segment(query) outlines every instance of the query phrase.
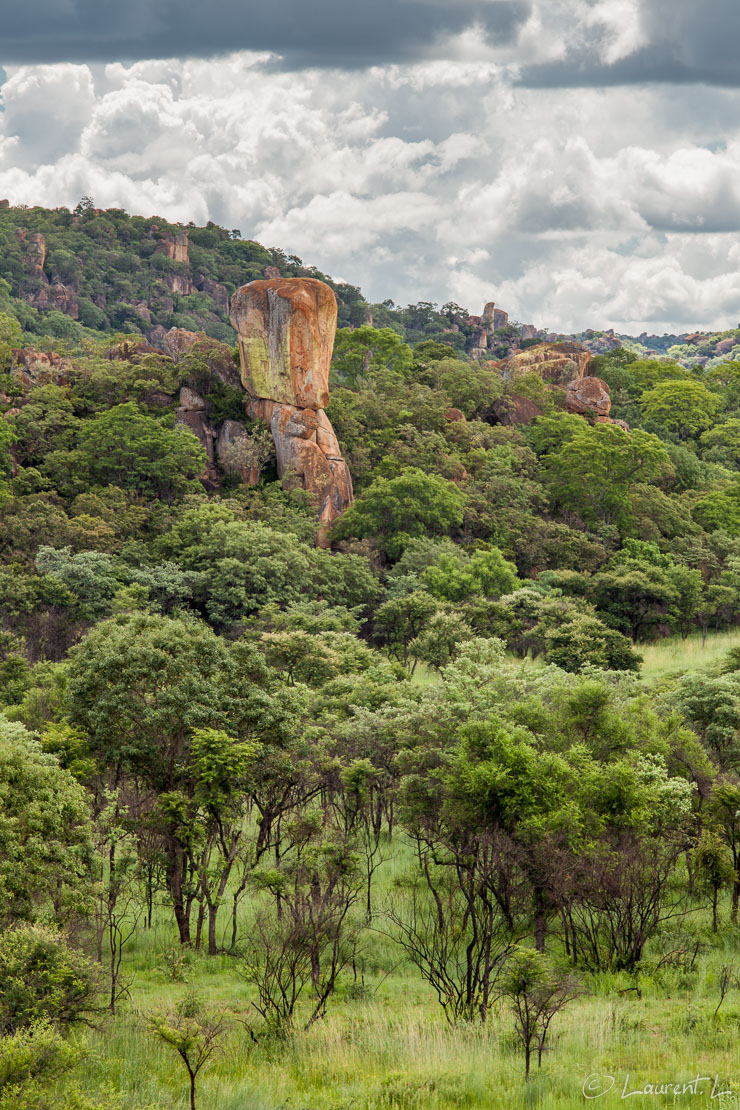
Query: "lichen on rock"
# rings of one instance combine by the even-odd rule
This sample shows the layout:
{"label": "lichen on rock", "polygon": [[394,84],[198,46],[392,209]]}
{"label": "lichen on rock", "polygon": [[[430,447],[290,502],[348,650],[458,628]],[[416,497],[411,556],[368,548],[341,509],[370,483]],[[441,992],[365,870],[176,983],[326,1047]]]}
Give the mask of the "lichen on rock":
{"label": "lichen on rock", "polygon": [[326,529],[353,500],[351,477],[325,409],[329,399],[329,374],[337,322],[337,301],[331,288],[317,279],[274,277],[255,281],[238,289],[231,300],[231,319],[238,336],[243,385],[249,396],[248,412],[270,427],[275,443],[279,476],[286,484],[296,480],[316,498],[318,518],[322,525],[318,538],[322,543]]}

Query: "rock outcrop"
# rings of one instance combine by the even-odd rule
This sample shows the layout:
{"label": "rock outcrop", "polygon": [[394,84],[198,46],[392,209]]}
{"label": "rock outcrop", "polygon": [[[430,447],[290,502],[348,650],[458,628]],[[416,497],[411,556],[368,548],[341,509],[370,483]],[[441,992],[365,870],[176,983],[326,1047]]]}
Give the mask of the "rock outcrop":
{"label": "rock outcrop", "polygon": [[206,470],[199,478],[207,488],[218,489],[219,481],[218,473],[214,460],[214,442],[216,438],[215,430],[208,422],[206,416],[206,402],[201,396],[191,389],[185,386],[180,389],[179,400],[179,406],[176,411],[175,420],[176,424],[182,424],[191,430],[201,443],[205,450],[207,458]]}
{"label": "rock outcrop", "polygon": [[285,484],[296,480],[316,498],[321,529],[318,538],[321,543],[327,528],[353,500],[351,477],[325,409],[329,399],[329,373],[337,321],[337,305],[333,290],[317,279],[272,277],[247,284],[236,291],[231,301],[231,321],[238,335],[243,385],[249,396],[248,413],[270,426],[276,449],[279,476]]}
{"label": "rock outcrop", "polygon": [[492,345],[494,332],[508,323],[508,313],[496,308],[494,302],[487,303],[481,316],[472,315],[455,317],[453,321],[452,330],[459,330],[460,326],[464,325],[472,330],[470,339],[471,351],[474,357],[485,358],[485,353]]}
{"label": "rock outcrop", "polygon": [[57,310],[77,320],[79,316],[79,307],[77,298],[73,289],[69,286],[59,283],[55,283],[51,285],[42,285],[30,299],[30,303],[39,311]]}
{"label": "rock outcrop", "polygon": [[175,296],[189,296],[194,292],[195,288],[191,279],[187,275],[172,273],[162,275],[164,283]]}
{"label": "rock outcrop", "polygon": [[160,326],[151,329],[147,334],[150,343],[170,357],[176,364],[197,347],[196,355],[204,361],[212,373],[227,385],[233,388],[241,388],[242,384],[240,372],[235,360],[232,348],[218,340],[203,333],[192,332],[186,329],[174,328],[167,331]]}
{"label": "rock outcrop", "polygon": [[494,414],[500,423],[507,426],[528,425],[536,418],[543,415],[544,410],[532,400],[522,395],[511,394],[501,398],[494,402],[493,407]]}
{"label": "rock outcrop", "polygon": [[537,373],[546,383],[564,387],[568,382],[580,379],[588,375],[588,368],[592,355],[578,344],[561,342],[557,343],[544,342],[512,354],[499,365],[504,379],[509,380],[519,373]]}
{"label": "rock outcrop", "polygon": [[608,416],[611,408],[611,401],[609,387],[602,379],[594,376],[587,376],[570,382],[566,386],[566,407],[569,412],[585,415]]}
{"label": "rock outcrop", "polygon": [[163,253],[170,259],[177,262],[189,263],[189,252],[188,231],[184,230],[175,235],[169,232],[164,232],[162,236],[159,240],[155,249],[155,253]]}
{"label": "rock outcrop", "polygon": [[55,352],[43,352],[33,348],[19,348],[13,350],[11,368],[13,377],[27,389],[43,384],[51,383],[58,384],[67,384],[67,373],[70,367],[70,360],[62,357]]}

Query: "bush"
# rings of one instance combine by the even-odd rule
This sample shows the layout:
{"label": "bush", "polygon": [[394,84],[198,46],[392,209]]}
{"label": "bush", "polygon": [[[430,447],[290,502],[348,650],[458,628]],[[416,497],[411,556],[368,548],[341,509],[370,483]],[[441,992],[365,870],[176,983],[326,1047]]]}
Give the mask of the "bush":
{"label": "bush", "polygon": [[98,981],[95,967],[82,953],[68,946],[61,934],[45,925],[33,925],[9,930],[0,935],[0,1032],[5,1035],[31,1028],[35,1023],[45,1022],[64,1027],[83,1020],[94,1011]]}

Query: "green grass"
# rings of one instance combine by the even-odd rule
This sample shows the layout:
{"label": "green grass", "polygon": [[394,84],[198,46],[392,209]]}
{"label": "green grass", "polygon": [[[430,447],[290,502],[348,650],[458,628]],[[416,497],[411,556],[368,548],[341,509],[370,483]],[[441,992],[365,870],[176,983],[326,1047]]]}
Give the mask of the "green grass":
{"label": "green grass", "polygon": [[[199,1110],[509,1110],[514,1107],[566,1110],[587,1105],[582,1086],[591,1074],[614,1076],[615,1087],[598,1100],[597,1106],[684,1106],[684,1099],[621,1097],[627,1074],[631,1090],[648,1082],[687,1082],[697,1075],[718,1075],[740,1093],[740,991],[730,992],[716,1022],[712,1017],[718,998],[716,984],[719,965],[735,961],[740,969],[740,932],[728,926],[729,903],[722,905],[723,932],[716,938],[705,932],[706,948],[694,971],[640,975],[641,998],[624,991],[636,981],[624,973],[584,976],[588,992],[554,1020],[550,1049],[528,1085],[523,1079],[523,1057],[514,1040],[512,1018],[504,1004],[496,1008],[485,1025],[449,1027],[432,991],[381,929],[366,931],[354,978],[348,970],[325,1019],[283,1041],[253,1043],[245,1026],[256,1024],[249,993],[230,956],[188,953],[187,982],[172,982],[162,953],[175,946],[175,928],[166,907],[158,908],[154,929],[138,931],[126,954],[131,999],[98,1030],[89,1034],[90,1051],[81,1076],[88,1095],[116,1091],[119,1110],[187,1110],[187,1077],[178,1056],[160,1044],[146,1028],[148,1011],[172,1004],[192,990],[229,1015],[229,1031],[221,1053],[201,1078]],[[377,907],[411,858],[408,846],[394,838],[395,849],[378,878]],[[710,1100],[710,1083],[703,1095],[686,1095],[686,1106],[740,1108],[740,1099]],[[707,910],[695,910],[696,925],[706,928]]]}
{"label": "green grass", "polygon": [[638,650],[643,657],[642,674],[648,681],[664,675],[708,669],[716,665],[729,650],[740,646],[740,628],[716,633],[710,633],[703,646],[701,634],[691,635],[684,640],[680,637],[671,637],[652,644],[638,645]]}
{"label": "green grass", "polygon": [[[512,1015],[500,1004],[484,1026],[449,1027],[431,989],[380,929],[366,932],[354,977],[347,973],[325,1019],[283,1041],[251,1041],[247,1027],[256,1023],[249,992],[229,955],[188,954],[185,983],[171,980],[163,953],[178,946],[171,912],[160,906],[152,931],[140,929],[126,952],[125,974],[130,981],[130,1000],[98,1030],[88,1033],[89,1053],[79,1078],[90,1097],[112,1092],[117,1110],[188,1110],[187,1076],[179,1059],[148,1032],[145,1017],[151,1009],[172,1005],[191,989],[229,1015],[229,1030],[221,1053],[200,1079],[198,1110],[508,1110],[535,1106],[539,1110],[628,1106],[740,1108],[740,990],[730,992],[716,1020],[718,967],[733,962],[740,968],[740,931],[728,926],[729,905],[724,900],[722,933],[716,938],[705,932],[706,948],[692,973],[640,974],[641,999],[626,990],[636,981],[623,974],[585,976],[588,993],[555,1018],[549,1051],[528,1085],[523,1078],[523,1057],[514,1039]],[[713,667],[730,648],[740,645],[739,630],[710,636],[702,648],[701,637],[675,638],[645,647],[643,674],[648,683],[664,675]],[[375,896],[378,908],[410,860],[409,850],[395,837],[392,855],[379,870]],[[711,1077],[696,1095],[622,1095],[648,1084],[688,1083],[698,1075]],[[612,1076],[615,1084],[598,1099],[585,1099],[583,1088],[587,1078],[609,1085]],[[419,665],[413,680],[424,685],[438,681],[437,673]],[[710,1098],[715,1074],[733,1095]],[[692,917],[706,929],[707,909],[697,909]]]}

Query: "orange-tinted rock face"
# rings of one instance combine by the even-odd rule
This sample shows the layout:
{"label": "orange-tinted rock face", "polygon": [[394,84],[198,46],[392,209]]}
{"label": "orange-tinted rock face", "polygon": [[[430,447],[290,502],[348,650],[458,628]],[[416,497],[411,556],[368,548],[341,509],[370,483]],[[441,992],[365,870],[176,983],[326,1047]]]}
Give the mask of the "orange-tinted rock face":
{"label": "orange-tinted rock face", "polygon": [[587,376],[568,383],[566,387],[566,406],[569,412],[586,415],[591,414],[602,416],[608,416],[611,408],[611,401],[609,387],[602,379],[594,376]]}
{"label": "orange-tinted rock face", "polygon": [[[329,399],[328,381],[337,319],[336,299],[328,285],[314,279],[275,277],[245,285],[234,294],[231,303],[231,321],[238,334],[243,385],[249,394],[248,412],[270,426],[275,443],[279,475],[285,484],[297,481],[316,498],[318,518],[324,527],[330,525],[353,500],[351,477],[332,427],[324,411]],[[322,543],[323,529],[318,538]]]}
{"label": "orange-tinted rock face", "polygon": [[278,278],[253,282],[237,290],[231,301],[232,323],[239,336],[243,384],[251,396],[307,408],[324,408],[329,400],[328,380],[337,320],[337,308],[334,293],[327,285],[315,279],[293,278]]}

